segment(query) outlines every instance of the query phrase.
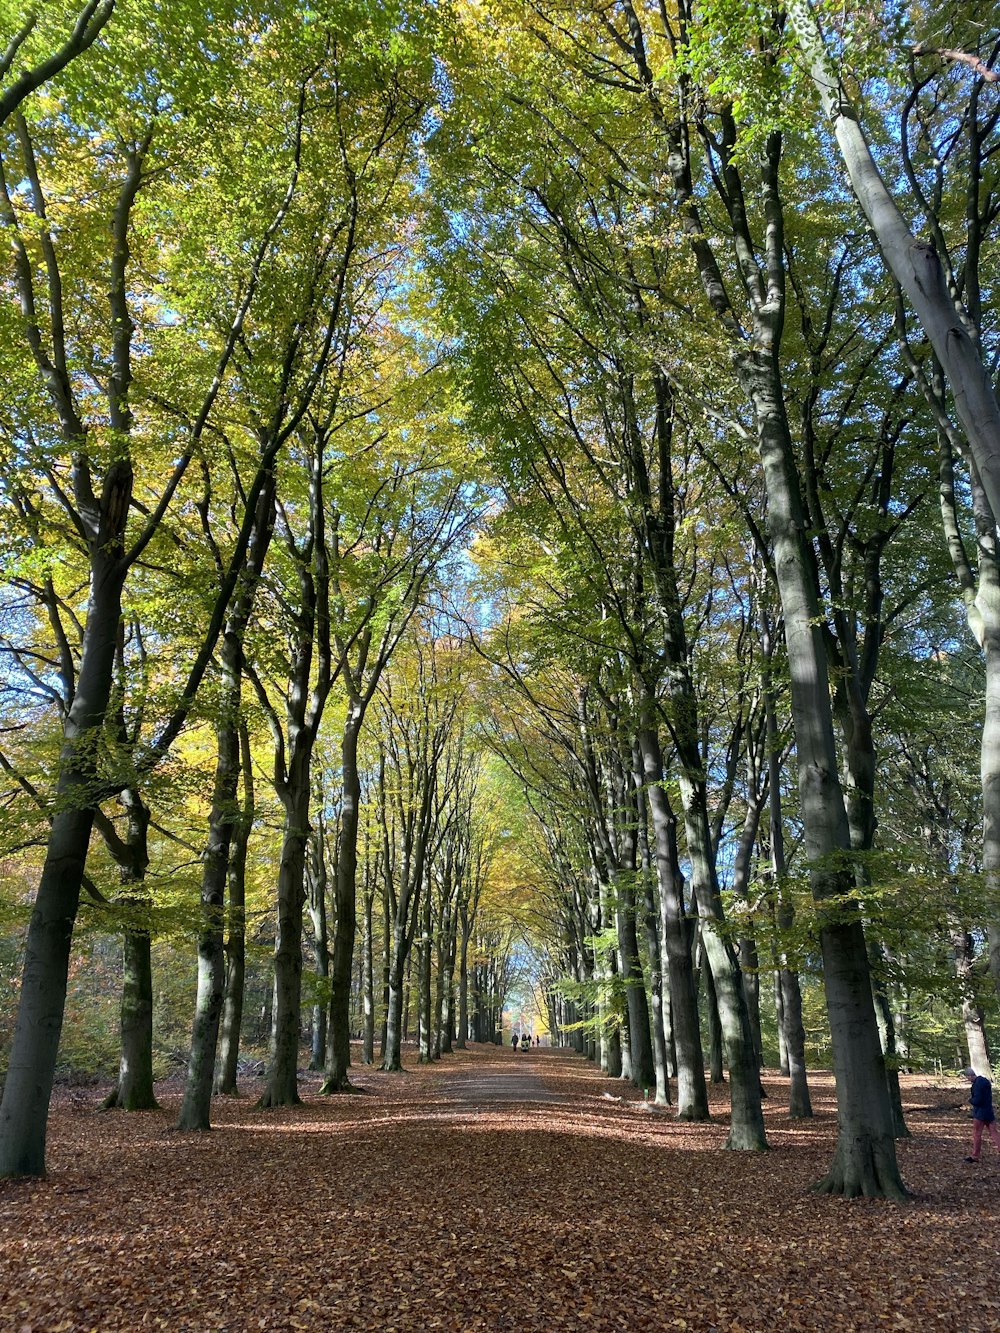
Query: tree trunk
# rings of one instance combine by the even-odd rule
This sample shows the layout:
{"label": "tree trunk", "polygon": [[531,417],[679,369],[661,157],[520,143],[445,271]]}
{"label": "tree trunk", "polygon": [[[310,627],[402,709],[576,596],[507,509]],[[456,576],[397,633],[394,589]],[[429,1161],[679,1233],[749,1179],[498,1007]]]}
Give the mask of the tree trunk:
{"label": "tree trunk", "polygon": [[464,906],[461,911],[461,942],[459,952],[459,993],[457,1038],[455,1044],[456,1049],[465,1049],[469,1025],[469,997],[468,948],[472,924],[469,920]]}
{"label": "tree trunk", "polygon": [[670,1091],[667,1064],[667,1051],[662,1002],[663,981],[657,913],[651,870],[647,852],[643,858],[644,907],[643,918],[650,971],[650,989],[655,1085],[654,1102],[659,1105],[670,1105]]}
{"label": "tree trunk", "polygon": [[384,1063],[388,1041],[389,979],[389,972],[391,960],[391,930],[387,888],[383,893],[383,941],[381,974],[382,986],[382,1011],[383,1015],[380,1032],[380,1065]]}
{"label": "tree trunk", "polygon": [[362,1049],[362,1064],[372,1065],[374,1061],[374,1037],[375,1015],[374,992],[373,923],[373,911],[374,885],[366,885],[363,901],[363,934],[362,953],[363,965],[362,988],[363,1018]]}
{"label": "tree trunk", "polygon": [[656,1077],[654,1066],[649,1010],[637,936],[634,878],[627,872],[617,878],[618,902],[616,921],[626,994],[628,1017],[629,1076],[634,1086],[647,1090],[655,1085]]}
{"label": "tree trunk", "polygon": [[756,1060],[759,1069],[763,1066],[759,982],[760,965],[756,940],[752,935],[743,935],[739,941],[739,960],[747,1001],[748,1013]]}
{"label": "tree trunk", "polygon": [[[130,1111],[156,1109],[153,1074],[153,993],[150,932],[143,925],[125,929],[123,944],[123,981],[120,1014],[121,1051],[118,1077],[114,1088],[102,1104],[104,1109],[119,1108]],[[122,797],[128,816],[128,829],[124,844],[117,855],[125,854],[120,863],[125,903],[135,909],[148,912],[150,904],[142,889],[148,865],[148,830],[150,813],[136,788],[127,788]]]}
{"label": "tree trunk", "polygon": [[843,867],[843,857],[850,849],[850,834],[838,772],[826,653],[804,527],[800,494],[778,375],[775,351],[746,353],[741,369],[754,406],[768,501],[768,524],[774,545],[776,571],[784,618],[799,779],[800,805],[813,895],[819,906],[824,976],[838,1097],[838,1143],[832,1168],[816,1188],[850,1197],[859,1194],[905,1198],[894,1147],[894,1129],[874,1008],[864,931],[852,903],[853,875]]}
{"label": "tree trunk", "polygon": [[651,727],[639,729],[638,737],[649,804],[660,896],[661,929],[667,955],[667,973],[672,1033],[677,1066],[677,1117],[683,1120],[704,1120],[709,1118],[708,1104],[688,927],[685,921],[676,842],[676,821],[665,790],[662,754],[658,735]]}
{"label": "tree trunk", "polygon": [[450,1054],[454,1046],[454,976],[457,947],[457,911],[453,896],[449,895],[442,927],[442,945],[439,955],[439,974],[437,994],[437,1046],[440,1054]]}
{"label": "tree trunk", "polygon": [[725,1083],[723,1053],[723,1031],[718,1007],[716,990],[710,964],[706,955],[702,952],[701,978],[704,983],[709,1035],[709,1078],[712,1085]]}
{"label": "tree trunk", "polygon": [[972,943],[969,933],[960,927],[954,927],[949,933],[953,953],[955,970],[962,996],[962,1017],[969,1058],[968,1065],[977,1070],[988,1070],[991,1064],[983,1011],[976,999],[972,978],[972,964],[973,960]]}
{"label": "tree trunk", "polygon": [[431,977],[432,971],[432,895],[431,886],[428,882],[423,885],[421,937],[418,942],[418,1063],[428,1063],[433,1059],[432,1044],[432,1027],[433,1023]]}
{"label": "tree trunk", "polygon": [[789,1073],[789,1063],[784,1028],[785,1019],[781,985],[780,969],[776,967],[773,976],[773,989],[777,1028],[779,1065],[780,1072],[787,1077]]}
{"label": "tree trunk", "polygon": [[240,725],[242,775],[244,787],[244,801],[240,819],[233,831],[228,878],[228,924],[227,928],[225,992],[221,1022],[215,1091],[221,1095],[238,1096],[238,1070],[243,1021],[246,968],[246,914],[245,907],[246,873],[250,833],[252,829],[255,809],[249,734],[245,724]]}
{"label": "tree trunk", "polygon": [[323,817],[321,812],[308,846],[307,876],[309,913],[313,929],[314,964],[320,984],[320,993],[312,1008],[310,1071],[323,1069],[325,1060],[328,999],[323,983],[327,983],[329,975],[329,956],[327,914],[327,876]]}
{"label": "tree trunk", "polygon": [[773,888],[772,902],[777,939],[778,969],[776,975],[775,999],[778,1016],[779,1050],[782,1072],[789,1076],[789,1115],[793,1118],[811,1118],[812,1112],[805,1060],[805,1041],[800,984],[797,972],[788,967],[787,953],[780,935],[790,930],[794,919],[793,910],[787,901],[784,886],[786,871],[783,816],[781,794],[781,759],[771,669],[773,646],[770,623],[765,614],[763,643],[764,661],[762,684],[765,712],[765,731],[768,761],[769,834]]}
{"label": "tree trunk", "polygon": [[274,959],[275,975],[275,1003],[270,1061],[264,1090],[258,1103],[260,1109],[299,1104],[298,1069],[302,1021],[301,1009],[303,912],[305,901],[305,873],[311,791],[309,769],[311,746],[304,746],[292,758],[289,775],[282,794],[285,814],[278,878],[277,930]]}
{"label": "tree trunk", "polygon": [[692,783],[682,774],[680,782],[684,802],[688,852],[692,868],[692,889],[696,893],[704,950],[708,965],[727,1057],[730,1079],[731,1125],[726,1147],[738,1150],[759,1151],[767,1148],[761,1104],[759,1068],[754,1047],[742,977],[733,946],[722,932],[723,914],[712,854],[704,782]]}
{"label": "tree trunk", "polygon": [[895,1135],[897,1139],[912,1137],[904,1119],[899,1076],[894,1019],[885,985],[881,975],[888,958],[880,942],[869,942],[869,963],[873,978],[873,996],[880,1039],[886,1071],[886,1078]]}
{"label": "tree trunk", "polygon": [[398,927],[394,933],[392,960],[389,973],[386,1040],[382,1064],[382,1069],[388,1072],[398,1072],[402,1071],[401,1048],[403,1036],[403,1007],[404,1001],[405,941]]}
{"label": "tree trunk", "polygon": [[[92,563],[91,588],[77,688],[66,724],[59,764],[58,793],[37,894],[27,933],[18,1010],[0,1109],[0,1176],[43,1176],[45,1169],[46,1126],[64,1014],[71,943],[94,816],[97,740],[109,703],[118,635],[124,567],[97,554]],[[121,499],[127,512],[129,487]]]}
{"label": "tree trunk", "polygon": [[223,911],[234,826],[238,818],[237,796],[241,767],[250,747],[242,744],[240,721],[243,641],[273,530],[275,483],[271,473],[257,496],[242,585],[226,624],[219,655],[223,686],[217,723],[217,755],[213,794],[202,874],[197,993],[188,1075],[177,1128],[207,1132],[209,1125],[220,1019],[223,1006],[226,964],[223,935]]}
{"label": "tree trunk", "polygon": [[[976,605],[981,621],[980,635],[986,670],[985,713],[980,754],[980,766],[983,808],[983,870],[995,900],[1000,883],[1000,561],[998,557],[996,528],[994,524],[988,542],[980,532],[980,579]],[[989,969],[995,990],[1000,996],[1000,925],[992,913],[987,925]]]}
{"label": "tree trunk", "polygon": [[364,709],[360,701],[352,700],[349,705],[341,746],[343,798],[338,846],[336,883],[336,907],[337,917],[331,976],[331,994],[325,1083],[320,1091],[327,1093],[350,1090],[350,994],[356,926],[357,849],[359,830],[361,791],[357,754]]}
{"label": "tree trunk", "polygon": [[143,929],[128,929],[123,936],[123,981],[120,1016],[121,1054],[118,1078],[115,1087],[102,1104],[104,1109],[119,1108],[129,1111],[157,1109],[153,1080],[152,1059],[152,1031],[153,999],[150,933]]}

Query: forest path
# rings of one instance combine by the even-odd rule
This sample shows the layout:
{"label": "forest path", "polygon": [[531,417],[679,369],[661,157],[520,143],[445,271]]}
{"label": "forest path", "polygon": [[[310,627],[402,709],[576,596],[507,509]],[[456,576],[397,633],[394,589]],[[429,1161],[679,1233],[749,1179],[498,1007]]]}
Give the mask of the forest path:
{"label": "forest path", "polygon": [[963,1165],[969,1121],[955,1107],[966,1093],[904,1076],[904,1099],[934,1113],[911,1116],[915,1139],[899,1145],[903,1175],[917,1199],[906,1207],[816,1197],[808,1188],[830,1162],[836,1129],[830,1077],[813,1076],[814,1122],[789,1123],[784,1080],[767,1075],[769,1154],[726,1153],[726,1089],[712,1089],[713,1122],[695,1126],[643,1108],[639,1094],[568,1052],[475,1046],[419,1068],[409,1047],[402,1076],[355,1065],[351,1075],[367,1095],[319,1097],[317,1076],[302,1079],[303,1106],[257,1112],[251,1084],[239,1100],[215,1099],[211,1135],[173,1132],[182,1093],[177,1081],[157,1087],[163,1110],[145,1114],[97,1113],[103,1089],[60,1090],[49,1127],[50,1175],[45,1181],[0,1181],[0,1333],[278,1333],[362,1330],[379,1333],[777,1333],[932,1329],[980,1333],[1000,1328],[991,1236],[1000,1221],[1000,1157],[985,1154],[978,1169]]}
{"label": "forest path", "polygon": [[552,1105],[566,1099],[545,1080],[544,1069],[555,1070],[566,1054],[537,1048],[515,1053],[511,1048],[498,1048],[495,1061],[454,1066],[445,1063],[438,1084],[441,1096],[451,1103],[457,1112],[468,1111],[475,1113],[494,1110],[501,1106],[511,1107],[538,1104]]}

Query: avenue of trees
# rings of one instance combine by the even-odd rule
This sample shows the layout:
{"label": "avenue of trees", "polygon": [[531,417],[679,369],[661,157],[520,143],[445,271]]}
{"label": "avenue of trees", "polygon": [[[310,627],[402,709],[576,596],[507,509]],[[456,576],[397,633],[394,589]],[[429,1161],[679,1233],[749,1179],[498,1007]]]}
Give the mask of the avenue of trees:
{"label": "avenue of trees", "polygon": [[[833,1065],[839,1142],[820,1190],[902,1198],[900,1069],[989,1067],[1000,1015],[1000,419],[994,297],[1000,233],[1000,10],[962,5],[658,2],[280,0],[269,7],[181,0],[0,0],[0,856],[0,1175],[42,1175],[49,1099],[59,1071],[116,1053],[109,1109],[148,1110],[168,1055],[186,1069],[180,1128],[209,1130],[213,1093],[237,1094],[246,1061],[266,1051],[261,1108],[296,1104],[302,1063],[323,1071],[324,1094],[349,1092],[352,1058],[396,1072],[408,1038],[424,1062],[501,1033],[505,1005],[535,1003],[551,1034],[689,1121],[708,1118],[707,1081],[729,1084],[732,1150],[766,1150],[760,1069],[781,1066],[791,1117],[810,1117],[809,1068]],[[82,1010],[100,1003],[104,1034],[73,1044]]]}

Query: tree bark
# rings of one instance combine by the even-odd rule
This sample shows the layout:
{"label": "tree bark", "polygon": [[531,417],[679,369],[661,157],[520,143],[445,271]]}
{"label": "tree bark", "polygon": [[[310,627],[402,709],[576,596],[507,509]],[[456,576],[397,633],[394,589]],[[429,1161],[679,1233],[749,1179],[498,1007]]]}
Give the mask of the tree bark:
{"label": "tree bark", "polygon": [[274,957],[275,979],[275,1001],[270,1059],[265,1088],[258,1103],[259,1109],[300,1104],[297,1075],[302,1023],[301,995],[303,959],[302,955],[303,913],[305,902],[305,868],[310,826],[311,783],[308,768],[308,757],[302,752],[293,762],[282,793],[284,808],[284,826],[278,876],[277,930]]}
{"label": "tree bark", "polygon": [[670,1092],[667,1062],[667,1049],[663,1015],[662,994],[664,987],[660,936],[653,880],[654,871],[648,842],[647,807],[641,792],[642,774],[640,752],[636,743],[633,759],[636,780],[639,787],[639,801],[637,810],[640,844],[640,861],[643,891],[643,923],[646,941],[646,950],[650,974],[650,995],[655,1085],[654,1102],[659,1105],[670,1105]]}
{"label": "tree bark", "polygon": [[361,787],[358,766],[358,744],[365,710],[360,700],[351,699],[343,731],[341,750],[343,798],[338,844],[335,896],[337,917],[331,974],[331,993],[325,1080],[321,1092],[328,1093],[350,1090],[350,991],[356,928],[357,853],[360,815]]}
{"label": "tree bark", "polygon": [[[102,1104],[104,1109],[120,1108],[129,1111],[157,1109],[153,1075],[153,990],[150,930],[144,925],[125,928],[123,942],[123,980],[120,1013],[121,1050],[118,1077],[114,1088]],[[128,826],[124,844],[110,849],[120,865],[125,904],[135,910],[148,912],[151,903],[142,888],[148,866],[148,831],[150,812],[137,789],[127,788],[122,796],[128,816]],[[125,730],[122,719],[119,729]]]}
{"label": "tree bark", "polygon": [[375,1016],[373,936],[373,917],[374,883],[365,884],[363,900],[363,933],[362,952],[363,966],[362,989],[363,1014],[362,1063],[366,1065],[372,1065],[374,1061],[374,1038]]}
{"label": "tree bark", "polygon": [[465,1049],[469,1030],[469,986],[468,949],[473,923],[470,919],[464,903],[460,910],[460,919],[461,941],[459,951],[459,983],[458,1028],[455,1049]]}
{"label": "tree bark", "polygon": [[764,667],[762,675],[768,772],[768,811],[774,921],[778,936],[775,996],[779,1031],[779,1051],[782,1070],[789,1078],[789,1114],[791,1118],[811,1118],[812,1112],[805,1058],[805,1034],[802,1016],[802,1001],[798,973],[788,965],[787,950],[780,936],[791,929],[795,917],[785,890],[786,865],[781,787],[781,748],[779,740],[771,666],[774,647],[770,622],[765,612],[763,642]]}
{"label": "tree bark", "polygon": [[120,1108],[129,1111],[157,1109],[158,1103],[155,1096],[152,1063],[152,1034],[153,1000],[151,954],[151,938],[148,929],[126,929],[123,941],[123,981],[120,1018],[121,1040],[121,1055],[118,1078],[115,1087],[102,1104],[104,1109]]}
{"label": "tree bark", "polygon": [[802,508],[783,400],[777,391],[776,341],[770,353],[755,351],[744,358],[742,374],[755,409],[768,501],[768,524],[774,545],[775,566],[784,617],[803,824],[812,891],[820,910],[822,957],[838,1095],[839,1135],[833,1166],[816,1188],[850,1197],[859,1194],[906,1198],[896,1159],[893,1123],[874,1008],[864,931],[852,901],[853,876],[843,860],[850,847],[850,834],[837,765],[826,653],[820,630],[821,621],[805,541]]}
{"label": "tree bark", "polygon": [[986,1034],[983,1009],[976,999],[972,979],[972,943],[968,932],[960,928],[953,928],[950,933],[955,968],[962,994],[962,1018],[969,1058],[969,1066],[977,1070],[988,1070],[991,1066],[988,1040]]}
{"label": "tree bark", "polygon": [[238,1096],[238,1066],[242,1032],[246,967],[246,915],[245,908],[246,874],[250,833],[253,825],[255,805],[249,733],[245,722],[240,723],[241,772],[244,788],[244,799],[240,818],[233,830],[227,881],[228,892],[225,990],[221,1022],[215,1091],[220,1094]]}
{"label": "tree bark", "polygon": [[659,738],[652,726],[642,726],[637,734],[649,802],[661,906],[661,928],[667,951],[671,1023],[677,1066],[677,1118],[684,1120],[707,1120],[709,1116],[702,1047],[697,1012],[689,929],[685,921],[680,874],[676,844],[676,820],[665,791],[663,761]]}
{"label": "tree bark", "polygon": [[432,1010],[431,968],[433,943],[432,926],[432,887],[428,877],[423,884],[421,906],[422,922],[417,954],[418,970],[418,996],[417,1015],[418,1037],[418,1063],[429,1063],[433,1059],[432,1042],[433,1015]]}
{"label": "tree bark", "polygon": [[[123,563],[96,550],[93,556],[90,597],[84,632],[80,674],[65,728],[57,788],[58,795],[38,890],[28,927],[17,1016],[0,1109],[0,1176],[44,1175],[47,1118],[65,1006],[71,941],[94,817],[97,738],[108,707],[112,684],[125,570]],[[118,476],[120,484],[115,504],[123,524],[131,492],[131,469]]]}
{"label": "tree bark", "polygon": [[320,993],[313,1005],[312,1021],[310,1071],[323,1070],[325,1061],[328,996],[322,989],[329,976],[329,955],[326,900],[328,879],[326,864],[325,837],[325,824],[320,810],[309,845],[306,870],[308,907],[313,930],[313,949],[316,974],[320,984]]}
{"label": "tree bark", "polygon": [[211,1100],[225,985],[224,906],[234,826],[240,814],[237,800],[242,761],[240,724],[243,642],[273,531],[275,495],[274,473],[268,472],[256,497],[253,529],[248,542],[246,560],[236,600],[227,619],[219,655],[222,690],[219,715],[216,721],[216,763],[213,794],[202,874],[197,991],[187,1080],[177,1128],[204,1132],[210,1128]]}

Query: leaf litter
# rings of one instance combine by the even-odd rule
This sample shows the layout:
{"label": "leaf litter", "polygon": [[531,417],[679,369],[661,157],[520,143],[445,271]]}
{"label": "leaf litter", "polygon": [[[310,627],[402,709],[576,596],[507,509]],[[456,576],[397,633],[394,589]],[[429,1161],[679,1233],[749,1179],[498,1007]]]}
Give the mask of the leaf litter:
{"label": "leaf litter", "polygon": [[902,1076],[912,1138],[897,1145],[911,1203],[831,1199],[809,1191],[831,1159],[837,1125],[831,1077],[813,1075],[814,1120],[789,1121],[784,1080],[765,1074],[768,1153],[728,1153],[726,1088],[712,1089],[712,1122],[698,1126],[647,1113],[640,1094],[566,1052],[477,1047],[396,1076],[355,1065],[351,1076],[366,1096],[319,1097],[319,1076],[303,1076],[301,1107],[257,1112],[253,1082],[239,1099],[215,1099],[211,1134],[174,1133],[182,1088],[160,1084],[161,1112],[98,1112],[102,1090],[56,1094],[49,1129],[49,1175],[45,1180],[0,1181],[0,1329],[17,1333],[74,1333],[168,1329],[175,1333],[251,1333],[255,1330],[383,1330],[387,1333],[539,1333],[689,1330],[704,1333],[793,1333],[802,1330],[994,1330],[1000,1327],[994,1239],[1000,1206],[1000,1155],[985,1147],[979,1167],[965,1165],[970,1128],[959,1082]]}

